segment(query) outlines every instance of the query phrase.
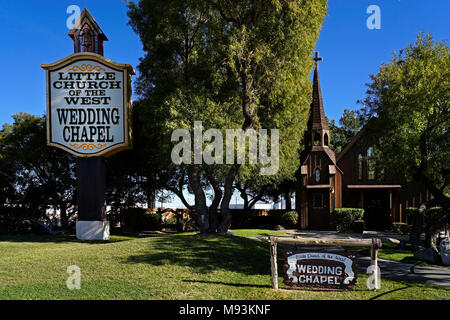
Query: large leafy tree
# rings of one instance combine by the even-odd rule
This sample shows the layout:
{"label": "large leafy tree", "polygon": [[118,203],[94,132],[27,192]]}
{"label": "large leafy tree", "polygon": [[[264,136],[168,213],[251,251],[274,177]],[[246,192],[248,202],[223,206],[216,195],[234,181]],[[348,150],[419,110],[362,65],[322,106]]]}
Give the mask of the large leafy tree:
{"label": "large leafy tree", "polygon": [[331,120],[329,125],[331,134],[330,142],[330,146],[335,153],[339,154],[342,150],[356,135],[360,130],[364,124],[364,120],[358,115],[358,111],[354,110],[344,109],[343,114],[339,120],[339,125],[336,125],[335,121]]}
{"label": "large leafy tree", "polygon": [[[310,88],[308,77],[312,65],[310,57],[319,33],[326,11],[326,1],[307,1],[267,0],[247,1],[227,0],[175,0],[170,2],[158,0],[144,0],[136,4],[130,2],[129,9],[130,24],[140,37],[146,54],[139,65],[140,77],[137,82],[137,90],[146,100],[147,106],[167,116],[165,134],[168,142],[172,130],[180,128],[192,129],[195,121],[202,121],[203,128],[232,129],[241,129],[245,132],[251,128],[280,128],[280,178],[294,173],[295,161],[283,161],[297,158],[296,152],[307,113]],[[217,165],[189,164],[173,169],[180,181],[187,181],[194,197],[200,231],[216,231],[215,211],[220,206],[222,219],[217,231],[225,233],[231,223],[229,207],[236,175],[245,167],[239,164]],[[206,205],[205,190],[213,190],[214,195],[210,207]],[[256,170],[249,165],[248,172],[242,172],[241,180]],[[178,176],[185,171],[187,180]]]}
{"label": "large leafy tree", "polygon": [[14,124],[5,124],[0,132],[0,176],[6,183],[0,187],[5,193],[2,202],[14,207],[20,207],[27,210],[32,218],[45,218],[49,208],[57,208],[60,212],[61,222],[63,229],[67,229],[69,216],[75,212],[76,192],[74,157],[64,151],[46,146],[46,122],[44,118],[24,113],[13,115]]}
{"label": "large leafy tree", "polygon": [[381,66],[377,75],[371,75],[372,82],[368,85],[367,96],[363,102],[362,114],[368,119],[373,116],[377,117],[376,121],[370,121],[376,142],[376,148],[380,151],[377,163],[407,179],[421,182],[432,192],[439,204],[448,207],[450,174],[450,141],[449,137],[450,119],[450,92],[449,88],[450,74],[450,60],[448,47],[444,41],[440,42],[433,41],[431,35],[420,33],[415,43],[409,45],[403,50],[394,55],[392,61]]}
{"label": "large leafy tree", "polygon": [[145,100],[138,100],[133,103],[133,124],[132,128],[133,136],[133,148],[116,154],[110,157],[106,158],[107,182],[107,203],[111,205],[114,211],[125,208],[133,207],[138,203],[142,204],[146,203],[149,208],[153,208],[156,200],[155,195],[158,190],[167,186],[163,181],[167,181],[167,172],[170,160],[162,156],[167,153],[163,151],[165,146],[161,133],[161,123],[165,120],[157,116],[163,117],[163,114],[154,113],[155,109],[145,109]]}

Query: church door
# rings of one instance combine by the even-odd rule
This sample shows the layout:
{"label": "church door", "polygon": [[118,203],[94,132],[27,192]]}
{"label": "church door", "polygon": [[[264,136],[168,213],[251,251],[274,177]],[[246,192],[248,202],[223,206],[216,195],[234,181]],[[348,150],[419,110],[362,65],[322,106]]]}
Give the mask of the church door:
{"label": "church door", "polygon": [[388,226],[388,221],[390,212],[389,207],[389,195],[387,191],[366,191],[364,194],[364,203],[366,227],[368,230],[385,231]]}
{"label": "church door", "polygon": [[329,230],[330,224],[329,191],[316,191],[309,193],[308,200],[308,229],[313,230]]}

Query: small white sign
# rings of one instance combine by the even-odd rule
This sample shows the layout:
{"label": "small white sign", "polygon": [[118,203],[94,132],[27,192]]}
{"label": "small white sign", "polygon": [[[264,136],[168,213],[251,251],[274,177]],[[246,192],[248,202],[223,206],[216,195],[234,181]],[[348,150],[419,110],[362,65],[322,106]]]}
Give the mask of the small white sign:
{"label": "small white sign", "polygon": [[97,54],[89,53],[77,53],[69,56],[55,63],[41,66],[47,71],[47,131],[48,145],[58,147],[78,156],[88,157],[95,156],[107,156],[125,149],[131,148],[130,120],[131,106],[131,75],[135,73],[131,65],[117,64]]}

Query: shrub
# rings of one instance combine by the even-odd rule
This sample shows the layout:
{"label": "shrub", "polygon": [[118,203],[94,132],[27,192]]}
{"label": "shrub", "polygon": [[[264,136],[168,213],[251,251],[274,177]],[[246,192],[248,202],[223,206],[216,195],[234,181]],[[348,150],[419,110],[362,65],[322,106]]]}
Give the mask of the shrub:
{"label": "shrub", "polygon": [[124,226],[126,230],[131,231],[156,230],[160,230],[160,214],[153,212],[147,212],[146,209],[138,208],[128,208],[123,211]]}
{"label": "shrub", "polygon": [[281,215],[281,219],[282,225],[286,228],[293,228],[297,226],[299,217],[297,212],[295,211],[289,211],[287,212],[286,212]]}
{"label": "shrub", "polygon": [[32,211],[28,209],[11,207],[0,207],[0,234],[24,234],[32,232],[32,224],[27,220],[23,220],[22,218],[34,216]]}
{"label": "shrub", "polygon": [[408,207],[406,208],[405,209],[406,221],[410,224],[413,219],[415,214],[418,213],[418,208],[414,207]]}
{"label": "shrub", "polygon": [[143,224],[143,230],[148,230],[152,231],[156,230],[160,230],[161,224],[160,214],[156,212],[147,212],[142,215]]}
{"label": "shrub", "polygon": [[364,209],[358,208],[336,208],[333,213],[332,218],[333,216],[333,222],[335,226],[337,231],[342,232],[350,231],[352,226],[354,222],[358,220],[362,220],[364,213]]}
{"label": "shrub", "polygon": [[[440,219],[440,217],[444,216],[444,213],[442,207],[430,207],[432,208],[428,208],[422,213],[423,223],[426,224],[432,224],[436,221],[434,220]],[[407,220],[411,225],[413,221],[416,216],[417,215],[421,214],[418,208],[414,207],[409,207],[405,209]]]}
{"label": "shrub", "polygon": [[365,221],[363,220],[356,220],[352,223],[351,227],[352,231],[356,233],[363,233],[363,232],[365,228]]}
{"label": "shrub", "polygon": [[401,234],[409,234],[411,230],[411,226],[406,223],[400,222],[396,222],[392,223],[392,228],[394,232]]}

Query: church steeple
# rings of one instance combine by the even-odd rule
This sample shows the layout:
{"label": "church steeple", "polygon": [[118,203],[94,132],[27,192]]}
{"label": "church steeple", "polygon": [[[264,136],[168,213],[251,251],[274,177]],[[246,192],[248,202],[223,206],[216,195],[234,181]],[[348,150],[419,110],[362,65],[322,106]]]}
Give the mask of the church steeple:
{"label": "church steeple", "polygon": [[74,25],[68,34],[74,41],[74,53],[83,52],[91,52],[103,55],[103,42],[109,40],[100,28],[88,10],[85,7],[76,21]]}
{"label": "church steeple", "polygon": [[313,80],[313,88],[312,99],[307,127],[307,131],[305,133],[305,143],[307,147],[313,146],[317,146],[328,147],[329,141],[329,128],[327,119],[325,115],[323,104],[319,78],[318,71],[318,62],[324,60],[318,56],[318,52],[315,52],[315,57],[313,58],[315,65]]}
{"label": "church steeple", "polygon": [[308,130],[317,129],[324,129],[329,130],[324,110],[318,72],[318,61],[322,61],[324,58],[319,57],[317,52],[315,52],[315,57],[312,59],[315,61],[315,65],[313,81],[313,88],[312,101],[310,110],[310,114],[308,124]]}

